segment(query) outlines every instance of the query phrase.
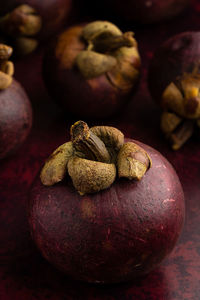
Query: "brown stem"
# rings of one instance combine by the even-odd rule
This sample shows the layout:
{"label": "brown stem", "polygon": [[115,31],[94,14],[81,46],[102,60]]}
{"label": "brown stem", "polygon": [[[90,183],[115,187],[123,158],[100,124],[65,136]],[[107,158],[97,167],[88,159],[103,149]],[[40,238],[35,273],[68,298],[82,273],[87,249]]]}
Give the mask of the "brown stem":
{"label": "brown stem", "polygon": [[72,141],[74,147],[81,157],[83,154],[86,159],[109,163],[111,161],[109,153],[105,145],[101,139],[97,137],[94,133],[91,132],[88,126],[85,122],[81,121],[79,121],[72,125],[70,132]]}
{"label": "brown stem", "polygon": [[113,163],[116,163],[117,158],[119,151],[123,145],[124,143],[124,135],[121,131],[116,128],[109,126],[95,126],[90,129],[90,130],[103,141],[110,155],[112,164]]}
{"label": "brown stem", "polygon": [[175,150],[176,150],[180,149],[187,140],[192,136],[194,129],[194,121],[192,120],[186,120],[177,127],[174,132],[170,135],[169,139],[172,145],[172,149]]}
{"label": "brown stem", "polygon": [[135,41],[133,38],[133,33],[131,32],[127,32],[122,35],[116,36],[114,36],[108,33],[109,32],[104,32],[96,37],[92,42],[93,46],[93,51],[95,51],[101,53],[108,53],[116,50],[122,47],[132,47],[135,45]]}

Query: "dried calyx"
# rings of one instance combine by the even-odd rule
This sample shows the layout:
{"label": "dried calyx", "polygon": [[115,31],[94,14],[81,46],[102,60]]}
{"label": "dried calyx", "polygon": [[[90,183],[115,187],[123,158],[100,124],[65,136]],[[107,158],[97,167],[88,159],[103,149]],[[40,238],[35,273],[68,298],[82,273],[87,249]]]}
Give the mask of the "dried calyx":
{"label": "dried calyx", "polygon": [[132,142],[124,143],[124,137],[123,133],[114,127],[104,126],[97,126],[90,128],[84,121],[78,121],[70,128],[71,141],[64,144],[55,150],[46,162],[41,172],[40,177],[43,184],[47,186],[53,185],[63,180],[68,173],[72,180],[74,186],[81,195],[88,193],[94,193],[107,188],[110,187],[115,180],[116,176],[130,179],[141,180],[145,173],[151,166],[151,160],[146,151],[136,144]]}
{"label": "dried calyx", "polygon": [[105,74],[109,81],[116,87],[123,90],[130,90],[139,76],[140,62],[140,57],[137,48],[137,43],[133,36],[134,36],[133,32],[127,32],[123,34],[114,24],[106,21],[97,21],[87,24],[83,29],[81,38],[85,41],[86,45],[85,49],[78,54],[76,58],[76,64],[81,73],[87,80]]}
{"label": "dried calyx", "polygon": [[3,90],[7,88],[11,85],[13,78],[14,70],[14,66],[13,64],[9,59],[12,54],[13,51],[12,48],[4,44],[0,44],[0,90]]}
{"label": "dried calyx", "polygon": [[177,78],[174,82],[170,83],[164,91],[162,97],[162,104],[164,111],[161,118],[161,128],[164,133],[171,143],[172,149],[176,150],[180,149],[183,144],[192,136],[196,126],[198,126],[200,118],[200,75],[193,72],[194,73],[189,74],[185,74],[181,77]]}
{"label": "dried calyx", "polygon": [[27,54],[32,52],[37,48],[38,42],[36,36],[40,31],[42,26],[42,18],[38,14],[35,9],[28,5],[22,4],[4,16],[0,18],[0,31],[3,35],[11,40],[14,46],[17,53],[21,55]]}

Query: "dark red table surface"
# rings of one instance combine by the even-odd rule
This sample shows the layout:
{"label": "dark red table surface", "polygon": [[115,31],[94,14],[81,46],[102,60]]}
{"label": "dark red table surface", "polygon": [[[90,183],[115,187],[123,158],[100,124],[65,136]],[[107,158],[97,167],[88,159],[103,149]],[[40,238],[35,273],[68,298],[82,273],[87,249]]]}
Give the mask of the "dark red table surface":
{"label": "dark red table surface", "polygon": [[[42,80],[41,69],[43,52],[42,48],[32,55],[16,63],[16,70],[15,77],[23,84],[32,102],[34,114],[34,122],[32,131],[26,142],[15,155],[1,162],[0,173],[0,299],[4,300],[41,299],[62,299],[77,300],[81,299],[96,300],[127,300],[144,299],[151,300],[200,299],[200,163],[200,142],[197,138],[193,138],[180,150],[176,152],[172,151],[162,136],[159,127],[159,109],[152,100],[148,92],[146,81],[148,65],[153,52],[162,41],[176,33],[188,30],[200,30],[200,1],[193,1],[191,6],[183,15],[170,22],[158,25],[144,26],[134,26],[129,24],[129,30],[135,31],[143,63],[143,69],[140,87],[137,93],[123,112],[117,117],[104,121],[90,121],[88,125],[99,124],[105,124],[115,126],[124,132],[126,136],[139,140],[152,146],[161,152],[174,166],[181,180],[185,194],[186,208],[186,219],[182,234],[174,250],[159,267],[145,277],[126,283],[103,286],[86,284],[73,281],[65,275],[59,272],[47,262],[42,257],[31,239],[26,214],[26,208],[30,187],[35,177],[47,156],[59,145],[69,138],[68,131],[70,124],[77,119],[66,117],[60,108],[49,97]],[[124,24],[124,31],[128,25]]]}

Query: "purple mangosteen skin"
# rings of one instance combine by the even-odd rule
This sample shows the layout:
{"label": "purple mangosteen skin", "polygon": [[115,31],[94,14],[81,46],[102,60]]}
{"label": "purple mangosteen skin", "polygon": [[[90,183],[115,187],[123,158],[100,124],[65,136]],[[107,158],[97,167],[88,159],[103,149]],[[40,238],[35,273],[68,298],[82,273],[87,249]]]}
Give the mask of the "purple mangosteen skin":
{"label": "purple mangosteen skin", "polygon": [[5,1],[1,1],[0,6],[0,16],[2,16],[11,11],[18,6],[24,4],[30,5],[32,7],[36,9],[39,14],[42,18],[42,23],[43,25],[38,37],[42,40],[50,36],[51,36],[59,30],[66,22],[67,18],[69,15],[71,11],[72,4],[72,0],[9,0]]}
{"label": "purple mangosteen skin", "polygon": [[179,76],[185,73],[191,73],[196,67],[199,74],[200,48],[200,32],[184,32],[179,34],[172,37],[162,44],[155,53],[150,64],[148,75],[148,80],[150,93],[157,103],[160,103],[163,92],[165,88]]}
{"label": "purple mangosteen skin", "polygon": [[145,149],[152,159],[152,165],[140,182],[123,179],[119,179],[108,189],[95,194],[80,196],[73,186],[69,178],[64,182],[51,187],[43,186],[38,176],[32,187],[28,211],[30,227],[33,239],[44,257],[55,266],[74,279],[94,283],[112,283],[130,280],[147,273],[157,266],[172,250],[181,232],[185,215],[184,194],[178,176],[171,165],[159,152],[144,144],[134,141]]}
{"label": "purple mangosteen skin", "polygon": [[[43,77],[48,91],[55,101],[70,115],[78,116],[82,118],[91,119],[104,119],[116,114],[122,109],[123,109],[130,99],[131,98],[130,93],[126,94],[126,95],[118,89],[114,87],[104,75],[98,77],[90,80],[93,81],[93,87],[87,82],[80,73],[79,70],[59,68],[60,63],[47,55],[44,60],[43,69]],[[131,93],[131,96],[137,88],[139,79]]]}
{"label": "purple mangosteen skin", "polygon": [[12,84],[7,89],[0,91],[0,159],[4,158],[10,155],[16,151],[26,139],[29,133],[32,126],[32,109],[31,104],[24,89],[22,87],[14,78]]}
{"label": "purple mangosteen skin", "polygon": [[180,13],[188,4],[190,0],[132,0],[124,1],[118,0],[111,1],[113,11],[116,10],[118,14],[127,20],[131,21],[135,21],[141,23],[151,23],[158,22],[170,19],[174,17]]}

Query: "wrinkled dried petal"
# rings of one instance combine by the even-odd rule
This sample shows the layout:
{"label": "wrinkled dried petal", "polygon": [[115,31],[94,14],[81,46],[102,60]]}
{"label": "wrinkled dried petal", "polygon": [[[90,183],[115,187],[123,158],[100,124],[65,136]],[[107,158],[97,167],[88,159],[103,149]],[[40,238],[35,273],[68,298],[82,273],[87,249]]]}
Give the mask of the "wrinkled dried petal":
{"label": "wrinkled dried petal", "polygon": [[2,90],[6,89],[11,85],[12,81],[13,80],[11,76],[1,71],[0,72],[0,90]]}
{"label": "wrinkled dried petal", "polygon": [[182,80],[181,82],[183,91],[185,96],[185,117],[190,118],[196,118],[200,117],[200,76],[191,74],[187,74]]}
{"label": "wrinkled dried petal", "polygon": [[194,131],[194,121],[192,120],[186,120],[178,126],[174,132],[170,135],[169,139],[171,143],[173,151],[174,150],[179,150],[186,142],[192,135]]}
{"label": "wrinkled dried petal", "polygon": [[170,83],[164,91],[162,97],[162,104],[163,108],[171,110],[181,116],[184,116],[184,100],[183,96],[181,92],[178,88],[174,83]]}
{"label": "wrinkled dried petal", "polygon": [[50,186],[63,180],[66,174],[67,170],[67,166],[69,159],[73,154],[73,146],[71,142],[68,142],[58,147],[50,156],[47,160],[41,172],[40,177],[43,184],[47,186]]}
{"label": "wrinkled dried petal", "polygon": [[162,97],[162,103],[164,108],[176,113],[180,116],[191,119],[195,119],[200,117],[200,78],[199,74],[195,75],[193,73],[189,74],[184,74],[182,78],[178,78],[174,83],[169,84],[165,90]]}
{"label": "wrinkled dried petal", "polygon": [[140,62],[140,57],[138,51],[136,47],[123,47],[119,49],[113,54],[117,60],[117,64],[116,65],[112,70],[107,73],[107,75],[112,84],[118,88],[126,91],[132,89],[139,76],[139,72],[141,61]]}
{"label": "wrinkled dried petal", "polygon": [[13,76],[14,72],[14,64],[10,61],[6,61],[2,63],[1,66],[1,71],[5,73],[10,76]]}
{"label": "wrinkled dried petal", "polygon": [[184,74],[180,81],[181,81],[181,83],[184,94],[187,99],[195,97],[198,97],[200,94],[200,75],[198,74],[188,73],[190,74]]}
{"label": "wrinkled dried petal", "polygon": [[114,182],[116,175],[116,168],[114,164],[108,164],[100,162],[93,161],[77,157],[73,157],[69,159],[68,166],[68,172],[72,179],[74,186],[78,192],[82,195],[88,193],[94,193],[107,188]]}
{"label": "wrinkled dried petal", "polygon": [[181,118],[175,114],[170,112],[163,112],[161,118],[161,130],[166,134],[173,132],[177,126],[181,123],[182,119],[183,118]]}
{"label": "wrinkled dried petal", "polygon": [[4,44],[0,44],[0,61],[5,61],[9,59],[13,52],[13,49],[11,47]]}
{"label": "wrinkled dried petal", "polygon": [[86,79],[90,79],[96,77],[97,77],[107,72],[113,68],[115,66],[117,62],[115,58],[111,56],[107,55],[104,55],[93,51],[89,51],[85,50],[87,51],[82,51],[77,55],[76,59],[76,63],[81,73]]}
{"label": "wrinkled dried petal", "polygon": [[128,142],[123,145],[118,155],[118,173],[119,177],[124,177],[130,179],[141,180],[141,179],[145,174],[147,170],[151,167],[151,160],[146,151],[145,151],[140,147],[136,144],[131,142]]}

